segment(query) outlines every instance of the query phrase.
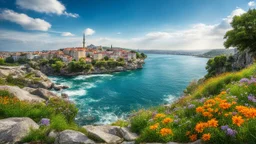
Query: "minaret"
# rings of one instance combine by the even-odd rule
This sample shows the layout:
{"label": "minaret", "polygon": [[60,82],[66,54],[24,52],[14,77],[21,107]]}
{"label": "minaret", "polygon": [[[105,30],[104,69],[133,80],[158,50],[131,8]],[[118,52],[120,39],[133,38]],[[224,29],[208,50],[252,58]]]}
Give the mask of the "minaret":
{"label": "minaret", "polygon": [[85,34],[83,34],[83,48],[85,48]]}

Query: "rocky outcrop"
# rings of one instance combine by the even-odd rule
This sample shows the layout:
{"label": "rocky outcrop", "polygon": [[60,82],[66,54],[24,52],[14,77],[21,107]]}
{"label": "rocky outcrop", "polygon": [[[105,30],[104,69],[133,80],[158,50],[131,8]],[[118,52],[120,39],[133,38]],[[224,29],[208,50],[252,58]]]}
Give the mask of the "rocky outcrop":
{"label": "rocky outcrop", "polygon": [[87,136],[80,132],[72,130],[65,130],[61,132],[60,132],[55,140],[55,144],[93,144],[96,143],[87,137]]}
{"label": "rocky outcrop", "polygon": [[123,127],[121,127],[120,130],[120,132],[123,138],[128,141],[133,141],[137,139],[138,137],[139,136],[135,133],[132,133],[129,128]]}
{"label": "rocky outcrop", "polygon": [[38,96],[31,94],[27,91],[19,88],[20,87],[15,86],[11,86],[3,85],[5,86],[0,86],[0,90],[5,90],[10,92],[8,93],[10,93],[16,97],[20,100],[35,102],[40,102],[44,101],[44,99]]}
{"label": "rocky outcrop", "polygon": [[38,88],[36,89],[30,93],[36,95],[46,100],[50,99],[51,98],[58,98],[58,96],[52,92],[46,89],[40,88]]}
{"label": "rocky outcrop", "polygon": [[89,136],[94,138],[100,141],[105,141],[103,142],[115,144],[120,143],[124,140],[122,139],[124,138],[118,137],[121,136],[120,131],[119,132],[120,128],[121,127],[113,126],[106,125],[102,126],[98,126],[86,125],[88,126],[83,126],[87,131]]}
{"label": "rocky outcrop", "polygon": [[32,119],[28,118],[6,118],[8,119],[4,119],[0,120],[0,143],[7,143],[11,144],[15,143],[19,141],[30,132],[31,129],[38,129],[39,127],[39,125],[35,123]]}
{"label": "rocky outcrop", "polygon": [[248,66],[252,64],[253,64],[254,60],[255,60],[255,56],[254,54],[249,52],[249,50],[246,50],[242,52],[236,50],[234,55],[233,56],[233,61],[232,68],[235,70],[239,70]]}

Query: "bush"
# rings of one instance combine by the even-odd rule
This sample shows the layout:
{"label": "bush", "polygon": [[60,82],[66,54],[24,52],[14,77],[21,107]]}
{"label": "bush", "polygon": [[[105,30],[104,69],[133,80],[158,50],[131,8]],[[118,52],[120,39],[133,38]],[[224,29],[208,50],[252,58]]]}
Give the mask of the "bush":
{"label": "bush", "polygon": [[7,57],[5,60],[6,63],[14,63],[14,59],[11,57]]}
{"label": "bush", "polygon": [[0,65],[4,65],[5,63],[4,59],[0,58]]}
{"label": "bush", "polygon": [[12,75],[8,75],[6,79],[7,84],[10,85],[18,86],[22,88],[25,87],[26,81],[24,78],[13,78],[13,76]]}
{"label": "bush", "polygon": [[49,132],[50,134],[50,129],[48,127],[44,127],[36,130],[34,130],[32,129],[27,136],[24,137],[21,142],[25,143],[29,142],[33,142],[40,143],[50,144],[54,143],[55,139],[56,138],[48,137]]}
{"label": "bush", "polygon": [[138,112],[138,114],[137,112],[133,118],[132,116],[130,123],[131,121],[131,129],[133,132],[140,133],[147,125],[149,119],[151,118],[152,114],[150,111],[142,110]]}

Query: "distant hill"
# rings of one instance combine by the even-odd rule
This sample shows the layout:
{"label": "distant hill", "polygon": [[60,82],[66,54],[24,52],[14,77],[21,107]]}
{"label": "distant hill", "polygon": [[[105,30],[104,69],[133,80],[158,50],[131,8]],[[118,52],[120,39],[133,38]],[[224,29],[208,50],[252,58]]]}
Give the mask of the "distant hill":
{"label": "distant hill", "polygon": [[230,55],[234,54],[234,49],[215,49],[211,50],[142,50],[139,52],[143,52],[147,54],[162,54],[179,55],[186,55],[202,57],[210,58],[220,55]]}

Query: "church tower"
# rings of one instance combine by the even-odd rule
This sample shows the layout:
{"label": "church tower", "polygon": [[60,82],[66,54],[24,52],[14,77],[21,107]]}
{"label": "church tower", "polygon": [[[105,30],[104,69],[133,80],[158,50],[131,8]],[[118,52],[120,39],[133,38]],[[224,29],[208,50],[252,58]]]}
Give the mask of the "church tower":
{"label": "church tower", "polygon": [[85,48],[85,34],[83,34],[83,48]]}

